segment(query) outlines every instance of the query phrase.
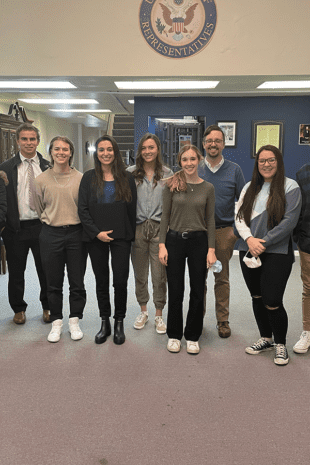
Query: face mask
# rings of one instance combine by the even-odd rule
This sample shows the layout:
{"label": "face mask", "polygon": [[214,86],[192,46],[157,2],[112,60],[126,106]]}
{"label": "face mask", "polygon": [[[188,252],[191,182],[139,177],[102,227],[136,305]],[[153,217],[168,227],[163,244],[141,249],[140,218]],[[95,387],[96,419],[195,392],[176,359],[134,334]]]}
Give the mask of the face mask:
{"label": "face mask", "polygon": [[243,259],[243,260],[247,267],[252,268],[257,268],[261,266],[262,265],[261,261],[259,257],[247,257],[247,254],[250,252],[247,252]]}

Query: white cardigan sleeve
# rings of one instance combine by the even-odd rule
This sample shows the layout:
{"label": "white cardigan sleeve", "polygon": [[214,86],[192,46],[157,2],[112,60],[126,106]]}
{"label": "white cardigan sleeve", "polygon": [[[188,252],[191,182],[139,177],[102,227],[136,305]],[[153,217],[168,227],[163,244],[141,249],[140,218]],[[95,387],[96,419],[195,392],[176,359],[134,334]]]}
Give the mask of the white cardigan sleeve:
{"label": "white cardigan sleeve", "polygon": [[246,242],[247,239],[252,236],[252,234],[250,228],[248,227],[243,219],[237,219],[237,215],[240,208],[243,203],[243,199],[247,189],[243,188],[238,201],[236,204],[235,209],[235,225],[238,232],[241,238]]}

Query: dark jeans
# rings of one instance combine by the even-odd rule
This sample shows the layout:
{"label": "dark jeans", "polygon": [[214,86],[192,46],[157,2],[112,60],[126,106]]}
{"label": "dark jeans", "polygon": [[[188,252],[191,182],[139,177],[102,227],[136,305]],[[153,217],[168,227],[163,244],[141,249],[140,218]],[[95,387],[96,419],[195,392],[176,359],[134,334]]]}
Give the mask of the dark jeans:
{"label": "dark jeans", "polygon": [[34,258],[36,269],[40,284],[40,299],[43,309],[49,309],[47,297],[47,289],[45,276],[42,265],[40,253],[39,236],[42,227],[40,220],[21,221],[21,229],[19,233],[15,234],[5,228],[2,233],[3,238],[6,250],[9,275],[8,280],[8,296],[11,307],[15,313],[26,311],[27,304],[24,300],[25,280],[25,272],[29,250],[31,250]]}
{"label": "dark jeans", "polygon": [[47,281],[48,299],[51,316],[51,321],[63,318],[63,286],[65,267],[66,265],[69,284],[69,290],[70,318],[75,317],[82,318],[84,309],[86,302],[86,292],[84,286],[84,278],[86,267],[87,252],[85,244],[82,241],[82,228],[81,224],[64,227],[55,227],[44,224],[40,236],[40,241],[41,255]]}
{"label": "dark jeans", "polygon": [[198,341],[201,335],[203,326],[204,292],[206,273],[206,258],[208,251],[208,242],[207,235],[203,234],[193,238],[185,239],[178,237],[171,236],[168,231],[166,239],[166,246],[168,253],[167,279],[168,283],[168,307],[167,330],[167,337],[181,340],[183,335],[183,313],[184,283],[186,259],[187,259],[190,283],[190,298],[184,334],[185,340]]}
{"label": "dark jeans", "polygon": [[111,308],[109,288],[109,252],[111,252],[111,262],[113,274],[114,300],[115,311],[114,318],[124,318],[126,314],[127,302],[127,284],[129,273],[129,261],[131,246],[131,241],[115,239],[109,243],[103,242],[96,238],[96,239],[89,243],[87,243],[88,251],[91,260],[92,266],[96,281],[96,291],[100,317],[111,317]]}
{"label": "dark jeans", "polygon": [[[260,255],[262,266],[254,269],[248,268],[243,261],[246,252],[240,251],[239,258],[244,279],[252,297],[252,302],[254,314],[260,333],[261,337],[274,337],[275,342],[281,344],[285,344],[288,325],[288,321],[287,314],[283,306],[283,297],[288,279],[292,270],[293,258],[292,252],[286,255],[282,254],[264,253]],[[270,311],[266,306],[277,309]],[[254,296],[261,297],[256,299]]]}

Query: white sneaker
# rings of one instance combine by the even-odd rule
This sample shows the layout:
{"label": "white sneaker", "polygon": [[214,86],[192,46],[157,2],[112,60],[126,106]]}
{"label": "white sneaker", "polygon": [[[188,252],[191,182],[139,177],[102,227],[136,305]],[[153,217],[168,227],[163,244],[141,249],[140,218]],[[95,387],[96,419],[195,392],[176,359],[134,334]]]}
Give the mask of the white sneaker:
{"label": "white sneaker", "polygon": [[298,342],[294,345],[293,350],[295,353],[299,353],[302,354],[307,352],[310,346],[310,331],[303,331]]}
{"label": "white sneaker", "polygon": [[155,322],[156,332],[160,334],[165,334],[166,332],[166,325],[163,320],[161,316],[157,316],[156,318],[155,316]]}
{"label": "white sneaker", "polygon": [[187,341],[187,353],[192,354],[198,354],[200,351],[200,349],[198,341]]}
{"label": "white sneaker", "polygon": [[167,347],[168,351],[175,353],[176,353],[180,352],[181,346],[181,341],[176,339],[169,339],[168,342]]}
{"label": "white sneaker", "polygon": [[52,322],[52,328],[48,336],[47,340],[50,342],[57,342],[60,340],[60,336],[62,332],[62,330],[63,324],[61,319],[58,319]]}
{"label": "white sneaker", "polygon": [[146,312],[141,312],[136,318],[134,325],[134,328],[139,330],[144,328],[144,327],[148,320],[148,313]]}
{"label": "white sneaker", "polygon": [[79,340],[83,338],[83,333],[80,328],[79,325],[79,318],[77,317],[72,317],[74,318],[69,318],[69,331],[71,334],[71,339],[74,340]]}

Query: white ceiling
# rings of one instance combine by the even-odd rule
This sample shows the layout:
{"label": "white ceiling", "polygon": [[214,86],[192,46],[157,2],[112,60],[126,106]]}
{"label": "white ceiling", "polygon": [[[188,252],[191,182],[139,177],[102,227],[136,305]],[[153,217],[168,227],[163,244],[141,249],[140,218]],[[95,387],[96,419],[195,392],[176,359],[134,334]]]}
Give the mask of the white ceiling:
{"label": "white ceiling", "polygon": [[[113,81],[134,81],[138,78],[120,76],[98,77],[75,77],[69,76],[47,77],[27,76],[26,80],[41,80],[60,81],[67,80],[76,86],[77,89],[60,91],[29,91],[12,89],[0,90],[0,101],[9,104],[24,98],[92,98],[98,101],[99,105],[66,105],[66,108],[90,108],[89,114],[49,112],[50,108],[64,108],[64,105],[38,105],[18,102],[27,110],[48,112],[51,117],[63,118],[73,123],[82,123],[86,126],[100,127],[109,117],[109,113],[91,113],[91,109],[109,109],[114,114],[134,114],[134,106],[127,101],[137,96],[177,97],[200,96],[219,97],[235,97],[281,95],[310,95],[310,90],[257,90],[257,86],[266,81],[285,80],[310,80],[310,75],[301,75],[271,76],[265,75],[263,76],[207,76],[191,77],[192,80],[219,80],[220,82],[216,88],[208,90],[174,91],[119,91]],[[23,80],[21,76],[4,76],[0,80]],[[164,76],[155,80],[177,80],[171,76]],[[153,80],[154,78],[148,76],[139,78],[139,80]]]}

